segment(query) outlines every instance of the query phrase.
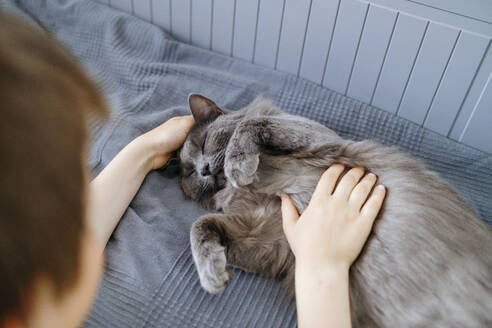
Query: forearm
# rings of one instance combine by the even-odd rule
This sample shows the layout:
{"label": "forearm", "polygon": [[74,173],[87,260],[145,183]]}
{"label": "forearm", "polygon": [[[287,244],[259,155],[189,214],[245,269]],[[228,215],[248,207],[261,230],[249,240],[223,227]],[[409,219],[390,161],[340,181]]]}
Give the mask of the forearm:
{"label": "forearm", "polygon": [[93,181],[89,185],[88,219],[89,227],[100,242],[101,252],[103,251],[110,237],[123,214],[140,187],[145,177],[152,167],[152,153],[144,143],[141,137],[135,139],[119,152],[116,156]]}
{"label": "forearm", "polygon": [[296,295],[298,322],[300,328],[326,327],[347,328],[351,327],[350,307],[349,298],[349,284],[348,269],[340,268],[312,269],[302,265],[296,265]]}

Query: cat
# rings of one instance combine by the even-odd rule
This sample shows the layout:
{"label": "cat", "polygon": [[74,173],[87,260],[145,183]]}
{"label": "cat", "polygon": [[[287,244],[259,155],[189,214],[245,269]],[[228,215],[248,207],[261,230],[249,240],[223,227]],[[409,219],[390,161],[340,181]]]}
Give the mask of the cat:
{"label": "cat", "polygon": [[392,147],[383,146],[373,141],[353,141],[343,139],[327,127],[305,118],[286,114],[266,100],[258,99],[241,110],[231,111],[220,108],[211,100],[193,93],[189,98],[189,106],[196,122],[179,152],[181,183],[184,194],[212,212],[201,217],[193,224],[190,235],[191,249],[202,288],[211,293],[219,293],[226,287],[232,273],[228,265],[269,277],[281,279],[286,289],[293,295],[295,260],[282,230],[279,193],[288,193],[302,214],[321,175],[331,164],[340,163],[349,168],[362,167],[376,174],[380,183],[387,187],[388,194],[365,247],[350,269],[350,294],[353,326],[373,327],[492,327],[492,234],[490,228],[476,217],[463,198],[435,173],[430,171],[420,162]]}

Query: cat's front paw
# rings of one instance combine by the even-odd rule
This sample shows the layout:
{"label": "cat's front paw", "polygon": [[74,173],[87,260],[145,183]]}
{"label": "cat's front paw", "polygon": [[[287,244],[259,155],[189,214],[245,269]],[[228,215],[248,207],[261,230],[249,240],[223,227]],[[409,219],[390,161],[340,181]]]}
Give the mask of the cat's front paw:
{"label": "cat's front paw", "polygon": [[245,186],[250,184],[254,182],[256,178],[256,173],[259,163],[259,154],[231,153],[226,154],[226,158],[224,166],[224,173],[227,179],[233,186],[237,188],[241,186]]}
{"label": "cat's front paw", "polygon": [[208,292],[214,294],[222,292],[227,287],[228,281],[233,277],[233,272],[227,266],[225,250],[224,246],[213,242],[205,242],[201,247],[200,254],[195,257],[196,265],[200,280],[201,286]]}

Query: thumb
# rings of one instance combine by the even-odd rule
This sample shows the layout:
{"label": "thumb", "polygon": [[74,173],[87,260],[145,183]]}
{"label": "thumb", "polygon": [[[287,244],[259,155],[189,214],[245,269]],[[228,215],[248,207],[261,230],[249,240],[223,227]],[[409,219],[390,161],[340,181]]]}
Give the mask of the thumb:
{"label": "thumb", "polygon": [[290,244],[294,233],[295,226],[299,217],[299,215],[296,207],[293,203],[290,197],[286,194],[282,192],[281,196],[281,205],[282,219],[283,229],[286,236]]}
{"label": "thumb", "polygon": [[188,115],[184,116],[181,116],[180,118],[183,124],[184,130],[188,133],[194,125],[195,123],[194,119],[192,115]]}

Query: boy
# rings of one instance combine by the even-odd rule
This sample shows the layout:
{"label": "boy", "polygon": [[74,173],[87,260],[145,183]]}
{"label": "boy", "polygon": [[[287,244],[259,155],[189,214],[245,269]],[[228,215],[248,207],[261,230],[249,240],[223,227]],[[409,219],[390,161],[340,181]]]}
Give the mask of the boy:
{"label": "boy", "polygon": [[[104,101],[76,62],[51,38],[13,18],[0,13],[0,183],[0,327],[76,327],[82,323],[94,298],[101,274],[104,248],[119,220],[139,188],[147,173],[164,165],[172,152],[181,146],[194,123],[192,116],[176,117],[135,139],[122,150],[90,184],[85,167],[86,135],[86,119],[91,115],[105,116],[107,111]],[[348,268],[362,248],[384,197],[384,188],[376,188],[370,197],[369,192],[377,179],[360,169],[350,170],[334,188],[344,168],[338,165],[331,167],[323,176],[308,208],[299,219],[295,208],[286,195],[282,196],[285,232],[297,258],[298,275],[297,286],[299,320],[301,326],[329,325],[350,326],[348,295]],[[326,234],[333,237],[325,242]]]}

